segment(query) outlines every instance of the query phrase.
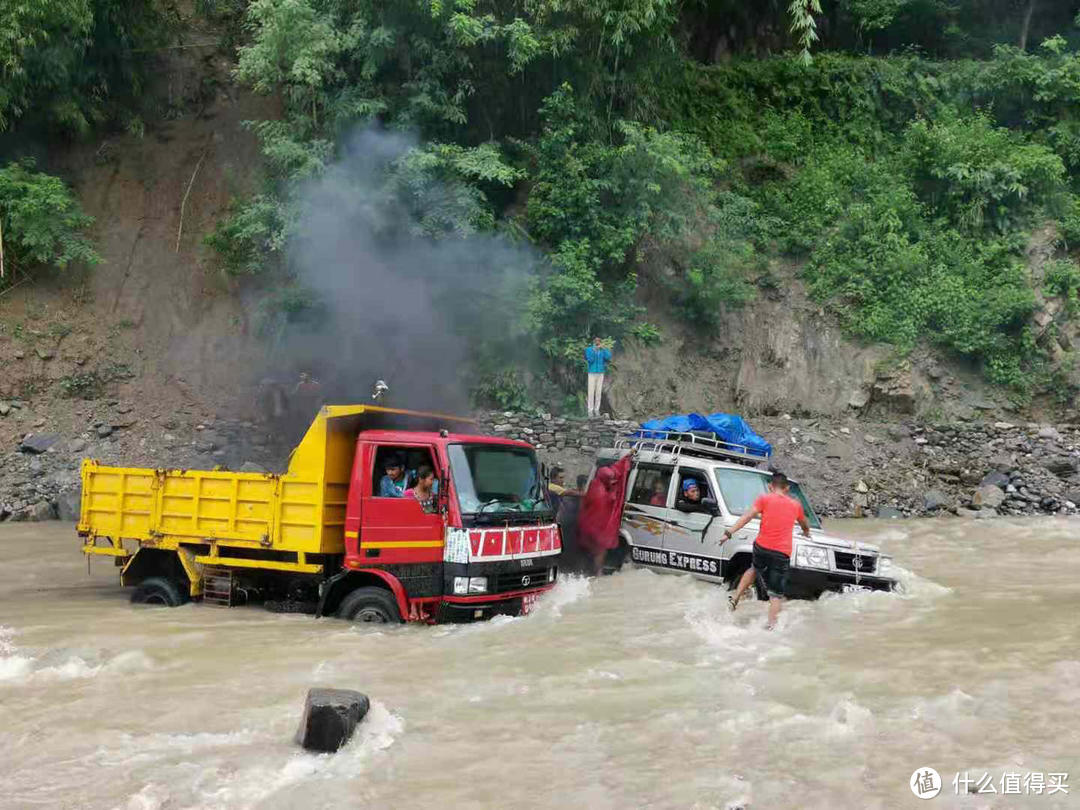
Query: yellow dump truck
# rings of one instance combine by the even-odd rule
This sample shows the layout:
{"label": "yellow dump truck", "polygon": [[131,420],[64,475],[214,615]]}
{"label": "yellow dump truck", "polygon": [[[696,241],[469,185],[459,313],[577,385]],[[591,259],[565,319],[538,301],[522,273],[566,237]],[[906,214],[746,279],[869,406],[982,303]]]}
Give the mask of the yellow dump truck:
{"label": "yellow dump truck", "polygon": [[[77,529],[86,555],[111,557],[119,568],[121,585],[134,587],[131,602],[175,606],[193,599],[220,606],[259,602],[287,610],[336,615],[349,620],[382,622],[466,620],[526,612],[555,582],[561,542],[532,447],[526,443],[468,433],[472,421],[458,417],[360,405],[324,406],[292,454],[285,474],[110,467],[89,459],[83,461],[81,514]],[[411,484],[432,470],[437,478],[435,499],[417,498]]]}

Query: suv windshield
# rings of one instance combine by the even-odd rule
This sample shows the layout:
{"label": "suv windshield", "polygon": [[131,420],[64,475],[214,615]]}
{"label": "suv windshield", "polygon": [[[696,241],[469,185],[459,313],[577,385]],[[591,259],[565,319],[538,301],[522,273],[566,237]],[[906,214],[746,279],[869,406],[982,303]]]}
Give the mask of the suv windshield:
{"label": "suv windshield", "polygon": [[[714,468],[714,474],[722,496],[729,511],[734,515],[741,515],[751,508],[755,499],[766,492],[769,479],[768,474],[754,471],[724,468]],[[790,482],[790,495],[801,502],[809,524],[814,528],[821,528],[820,522],[800,486],[794,482]]]}
{"label": "suv windshield", "polygon": [[460,508],[463,514],[479,516],[489,514],[505,518],[508,513],[524,513],[551,512],[546,502],[535,453],[528,449],[491,444],[457,445],[448,448],[451,470]]}

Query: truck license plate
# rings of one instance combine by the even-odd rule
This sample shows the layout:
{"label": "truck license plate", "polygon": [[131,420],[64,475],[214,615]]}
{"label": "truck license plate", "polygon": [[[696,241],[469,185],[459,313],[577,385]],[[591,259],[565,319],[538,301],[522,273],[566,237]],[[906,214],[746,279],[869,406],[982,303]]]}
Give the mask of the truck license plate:
{"label": "truck license plate", "polygon": [[530,613],[538,602],[540,594],[528,594],[522,597],[522,614],[524,615]]}

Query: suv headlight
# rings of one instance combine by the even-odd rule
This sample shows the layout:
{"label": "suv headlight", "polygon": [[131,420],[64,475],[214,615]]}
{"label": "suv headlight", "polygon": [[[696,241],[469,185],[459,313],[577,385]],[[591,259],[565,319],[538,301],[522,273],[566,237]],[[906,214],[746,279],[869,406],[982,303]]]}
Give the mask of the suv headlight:
{"label": "suv headlight", "polygon": [[892,558],[884,555],[879,555],[877,559],[877,566],[876,573],[880,576],[892,577]]}
{"label": "suv headlight", "polygon": [[796,567],[825,569],[829,570],[829,557],[827,549],[822,547],[806,545],[801,545],[797,547],[796,556]]}
{"label": "suv headlight", "polygon": [[471,577],[468,581],[468,591],[470,594],[477,593],[487,593],[487,577]]}

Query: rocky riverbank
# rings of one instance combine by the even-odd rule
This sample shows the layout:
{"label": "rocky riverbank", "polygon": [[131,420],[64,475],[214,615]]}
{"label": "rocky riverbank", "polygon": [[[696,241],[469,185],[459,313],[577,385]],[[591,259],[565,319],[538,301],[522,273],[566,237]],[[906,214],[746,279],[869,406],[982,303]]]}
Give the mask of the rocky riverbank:
{"label": "rocky riverbank", "polygon": [[[779,417],[751,417],[751,424],[775,446],[771,464],[802,481],[820,514],[833,517],[955,515],[975,517],[1034,514],[1080,514],[1080,425],[1047,425],[973,421],[944,424]],[[87,403],[62,417],[34,412],[22,402],[0,402],[0,520],[75,519],[79,502],[79,465],[84,456],[126,466],[283,471],[289,444],[278,434],[255,422],[221,417],[192,408],[163,413],[137,401],[110,400]],[[546,462],[566,467],[569,481],[592,470],[597,452],[637,427],[637,422],[608,419],[588,420],[522,412],[487,412],[476,415],[480,432],[521,439],[535,445]]]}
{"label": "rocky riverbank", "polygon": [[[826,517],[907,517],[949,514],[974,517],[1004,515],[1080,513],[1080,426],[969,421],[952,424],[921,424],[914,422],[870,422],[862,420],[797,419],[784,416],[750,418],[755,429],[774,445],[774,455],[769,463],[804,483],[817,510]],[[521,439],[536,445],[546,461],[566,467],[569,481],[591,470],[597,450],[637,427],[637,423],[610,419],[589,421],[534,414],[500,412],[483,414],[480,420],[488,432]]]}

